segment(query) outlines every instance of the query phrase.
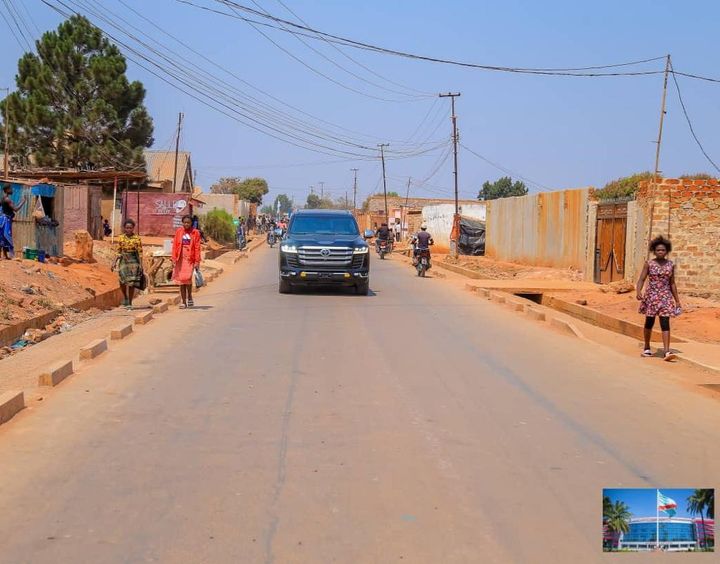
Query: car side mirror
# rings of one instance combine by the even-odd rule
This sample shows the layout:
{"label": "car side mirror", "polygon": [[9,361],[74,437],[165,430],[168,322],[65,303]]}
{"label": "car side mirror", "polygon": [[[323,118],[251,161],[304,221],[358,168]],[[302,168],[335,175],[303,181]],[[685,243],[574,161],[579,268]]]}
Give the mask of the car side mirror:
{"label": "car side mirror", "polygon": [[374,232],[373,231],[368,229],[364,231],[364,235],[363,235],[365,239],[369,239],[373,237],[374,236]]}

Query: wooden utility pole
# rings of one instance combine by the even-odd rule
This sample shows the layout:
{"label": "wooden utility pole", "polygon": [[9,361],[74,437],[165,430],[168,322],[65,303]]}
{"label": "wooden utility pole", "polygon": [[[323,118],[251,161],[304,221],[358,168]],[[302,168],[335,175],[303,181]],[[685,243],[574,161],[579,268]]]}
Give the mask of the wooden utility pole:
{"label": "wooden utility pole", "polygon": [[320,196],[322,200],[324,197],[324,186],[325,182],[321,181],[319,182],[320,188]]}
{"label": "wooden utility pole", "polygon": [[174,172],[173,185],[173,193],[177,193],[176,181],[177,183],[177,173],[179,153],[179,147],[181,131],[184,115],[181,111],[179,114],[178,122],[176,139],[175,160]]}
{"label": "wooden utility pole", "polygon": [[385,216],[387,222],[388,220],[388,209],[387,194],[386,175],[386,171],[384,155],[384,148],[390,145],[387,143],[382,144],[378,144],[379,149],[380,147],[382,166],[383,182],[384,196],[384,200]]}
{"label": "wooden utility pole", "polygon": [[4,127],[4,179],[8,181],[9,175],[9,118],[8,120],[9,112],[9,106],[8,99],[10,90],[11,89],[7,88],[2,89],[6,92],[5,104]]}
{"label": "wooden utility pole", "polygon": [[357,209],[356,201],[357,191],[357,174],[359,169],[358,168],[354,168],[350,170],[353,171],[354,175],[353,192],[353,213],[355,213]]}
{"label": "wooden utility pole", "polygon": [[[659,165],[664,119],[666,112],[666,98],[669,72],[671,67],[671,58],[669,53],[666,58],[666,65],[664,74],[664,78],[659,125],[658,136],[656,144],[656,149],[655,164],[653,178],[653,190],[656,190],[659,173]],[[650,220],[650,227],[648,237],[648,242],[653,238],[653,233],[654,197],[651,207]],[[669,215],[668,217],[668,230],[669,228]]]}
{"label": "wooden utility pole", "polygon": [[[459,206],[458,183],[458,141],[459,141],[457,129],[457,117],[455,113],[455,98],[460,96],[462,93],[452,93],[448,92],[447,94],[439,94],[440,98],[451,98],[451,116],[453,131],[452,135],[454,160],[454,187],[455,209],[455,215],[453,225],[453,233],[458,228],[457,224],[459,221]],[[455,241],[453,252],[455,259],[458,256],[457,241]]]}

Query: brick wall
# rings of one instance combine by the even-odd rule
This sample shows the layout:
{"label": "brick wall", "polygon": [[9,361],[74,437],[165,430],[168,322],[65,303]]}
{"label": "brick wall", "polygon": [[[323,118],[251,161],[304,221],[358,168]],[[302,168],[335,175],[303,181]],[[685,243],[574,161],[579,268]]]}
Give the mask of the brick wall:
{"label": "brick wall", "polygon": [[[648,242],[652,237],[662,234],[672,240],[673,250],[670,257],[676,265],[676,281],[680,292],[707,297],[720,297],[720,183],[717,179],[701,180],[663,179],[655,185],[650,181],[641,182],[637,197],[639,217],[637,239],[638,254],[645,256]],[[637,276],[645,261],[639,258],[635,261]]]}

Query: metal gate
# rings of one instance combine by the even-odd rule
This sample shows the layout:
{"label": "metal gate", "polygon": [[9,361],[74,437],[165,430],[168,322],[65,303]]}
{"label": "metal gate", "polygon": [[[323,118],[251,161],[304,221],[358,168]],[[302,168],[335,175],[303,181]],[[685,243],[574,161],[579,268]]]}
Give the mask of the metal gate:
{"label": "metal gate", "polygon": [[604,284],[623,279],[625,271],[625,252],[627,221],[627,201],[623,202],[599,203],[597,211],[595,255],[595,265],[594,282]]}

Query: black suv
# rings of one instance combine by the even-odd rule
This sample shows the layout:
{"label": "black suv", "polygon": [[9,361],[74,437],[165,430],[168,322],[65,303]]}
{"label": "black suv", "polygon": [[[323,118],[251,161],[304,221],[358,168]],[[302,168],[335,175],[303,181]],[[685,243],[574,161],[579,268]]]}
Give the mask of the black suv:
{"label": "black suv", "polygon": [[307,286],[334,285],[354,287],[358,294],[367,295],[369,291],[369,247],[360,233],[357,222],[350,212],[337,210],[300,210],[292,215],[286,236],[281,243],[279,257],[279,293],[291,293],[294,286]]}

